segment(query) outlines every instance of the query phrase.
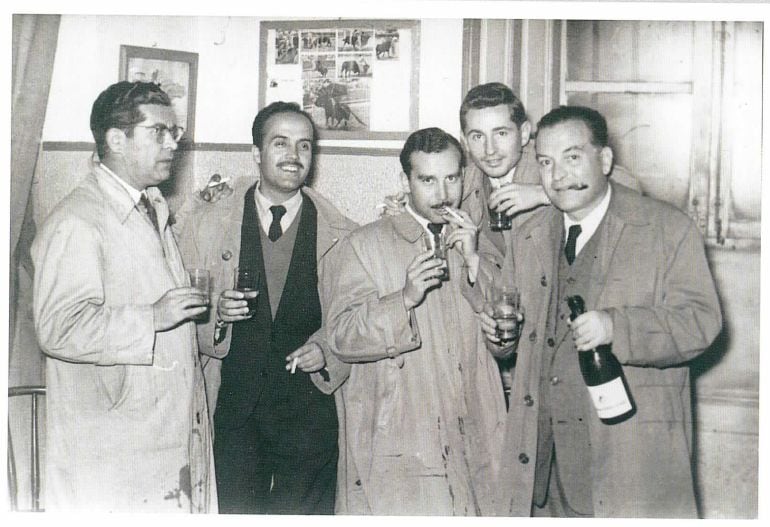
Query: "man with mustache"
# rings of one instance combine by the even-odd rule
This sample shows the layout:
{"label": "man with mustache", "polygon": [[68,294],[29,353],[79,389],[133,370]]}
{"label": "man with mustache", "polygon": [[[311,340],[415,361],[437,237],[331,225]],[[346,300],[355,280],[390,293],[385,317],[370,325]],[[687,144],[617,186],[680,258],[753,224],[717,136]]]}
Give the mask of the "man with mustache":
{"label": "man with mustache", "polygon": [[207,311],[206,298],[190,286],[168,219],[168,207],[157,186],[170,177],[171,162],[184,130],[178,126],[169,96],[155,83],[122,81],[105,89],[93,104],[90,122],[99,160],[82,183],[58,204],[41,227],[31,248],[34,265],[34,314],[37,337],[47,357],[47,393],[46,510],[79,509],[119,512],[216,512],[210,428],[193,318]]}
{"label": "man with mustache", "polygon": [[[498,356],[517,355],[496,506],[499,515],[578,517],[697,517],[691,468],[692,424],[688,362],[707,349],[721,329],[720,309],[699,229],[687,216],[670,205],[648,198],[607,180],[613,163],[606,122],[600,112],[580,106],[564,106],[547,113],[538,124],[536,150],[542,184],[554,206],[536,212],[511,234],[502,277],[518,286],[526,313],[519,340],[509,347],[500,347],[490,313],[482,314],[484,331]],[[599,420],[580,371],[577,352],[590,350],[608,344],[622,367],[635,411],[612,425]],[[570,322],[567,298],[578,294],[585,300],[586,312]]]}
{"label": "man with mustache", "polygon": [[[344,478],[339,481],[338,512],[350,514],[478,515],[491,513],[491,485],[495,477],[505,409],[497,365],[486,349],[475,311],[481,307],[473,283],[482,276],[489,281],[495,265],[478,255],[477,229],[466,212],[459,210],[463,184],[463,152],[458,140],[436,127],[411,133],[399,155],[403,170],[400,181],[409,198],[404,213],[389,215],[356,231],[342,243],[333,263],[344,271],[327,275],[323,283],[324,296],[328,301],[328,329],[334,352],[352,368],[338,400],[344,433]],[[442,258],[434,258],[435,247],[447,246]]]}
{"label": "man with mustache", "polygon": [[[225,513],[332,514],[335,500],[338,426],[334,398],[330,395],[346,377],[346,368],[339,369],[327,345],[317,284],[319,272],[339,241],[356,226],[325,199],[304,184],[312,166],[316,133],[311,118],[296,103],[275,102],[259,111],[252,126],[253,156],[259,172],[259,182],[245,181],[236,184],[233,194],[221,197],[215,204],[201,203],[185,222],[182,243],[186,264],[211,270],[215,311],[198,329],[210,407],[214,409],[215,442],[214,447],[220,511]],[[234,274],[236,267],[253,269],[259,276],[258,294],[235,291]],[[256,297],[256,313],[250,316],[246,298]]]}

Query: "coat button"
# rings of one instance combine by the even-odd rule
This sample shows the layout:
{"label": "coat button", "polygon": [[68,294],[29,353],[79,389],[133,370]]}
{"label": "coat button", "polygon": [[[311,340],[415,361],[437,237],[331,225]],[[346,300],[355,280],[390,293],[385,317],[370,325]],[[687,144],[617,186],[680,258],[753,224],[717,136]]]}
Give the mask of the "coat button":
{"label": "coat button", "polygon": [[534,402],[533,397],[532,399],[531,395],[527,394],[524,398],[524,402],[526,406],[530,407],[533,406]]}
{"label": "coat button", "polygon": [[535,342],[537,338],[537,335],[535,330],[534,330],[529,334],[529,338],[528,336],[530,342]]}
{"label": "coat button", "polygon": [[547,281],[546,276],[542,276],[541,279],[540,284],[541,282],[541,286],[546,287],[547,287]]}
{"label": "coat button", "polygon": [[553,338],[548,338],[546,342],[549,347],[554,347],[555,343],[555,342]]}
{"label": "coat button", "polygon": [[557,376],[553,376],[550,380],[551,385],[557,385],[560,381],[559,377]]}
{"label": "coat button", "polygon": [[361,486],[362,484],[361,480],[359,479],[355,481],[355,485],[357,486]]}
{"label": "coat button", "polygon": [[229,261],[232,257],[233,255],[231,251],[229,250],[225,250],[222,254],[222,259],[226,261]]}
{"label": "coat button", "polygon": [[529,461],[529,457],[524,453],[520,453],[518,457],[519,461],[523,464],[527,464]]}
{"label": "coat button", "polygon": [[200,425],[200,412],[196,412],[196,420],[198,425]]}

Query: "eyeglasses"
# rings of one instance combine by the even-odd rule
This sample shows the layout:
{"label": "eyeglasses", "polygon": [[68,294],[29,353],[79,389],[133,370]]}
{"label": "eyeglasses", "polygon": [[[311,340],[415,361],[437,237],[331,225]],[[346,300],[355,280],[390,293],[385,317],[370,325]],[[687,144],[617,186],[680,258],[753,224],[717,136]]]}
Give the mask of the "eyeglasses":
{"label": "eyeglasses", "polygon": [[179,142],[184,134],[184,128],[176,125],[171,127],[170,128],[163,124],[156,124],[154,125],[134,125],[138,127],[146,128],[152,130],[157,143],[163,144],[165,139],[165,132],[169,132],[172,138],[175,142]]}

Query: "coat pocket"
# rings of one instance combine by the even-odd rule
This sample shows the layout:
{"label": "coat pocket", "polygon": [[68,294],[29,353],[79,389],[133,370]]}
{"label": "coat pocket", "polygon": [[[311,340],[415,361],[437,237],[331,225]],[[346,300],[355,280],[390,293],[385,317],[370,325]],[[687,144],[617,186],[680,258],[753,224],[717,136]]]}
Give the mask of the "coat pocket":
{"label": "coat pocket", "polygon": [[99,390],[104,396],[104,400],[108,410],[113,410],[120,406],[125,400],[128,394],[128,373],[126,365],[115,365],[111,366],[95,366],[96,372],[96,377]]}

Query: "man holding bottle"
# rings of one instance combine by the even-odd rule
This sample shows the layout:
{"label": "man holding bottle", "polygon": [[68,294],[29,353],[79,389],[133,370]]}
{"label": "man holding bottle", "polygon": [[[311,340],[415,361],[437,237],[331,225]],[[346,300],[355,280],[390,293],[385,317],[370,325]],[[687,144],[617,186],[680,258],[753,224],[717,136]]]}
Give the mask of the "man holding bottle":
{"label": "man holding bottle", "polygon": [[[708,347],[721,329],[721,316],[714,284],[707,265],[702,237],[690,219],[669,205],[642,196],[607,180],[614,161],[603,116],[590,108],[566,106],[551,111],[539,121],[536,148],[542,186],[554,206],[538,211],[512,233],[502,276],[517,285],[527,314],[518,340],[508,347],[499,345],[492,317],[482,314],[484,332],[499,356],[518,355],[495,511],[501,515],[628,517],[697,517],[691,469],[691,412],[688,362]],[[609,345],[621,365],[634,409],[612,425],[598,418],[579,368],[578,352]],[[586,311],[571,321],[567,298],[578,296],[584,298]]]}

